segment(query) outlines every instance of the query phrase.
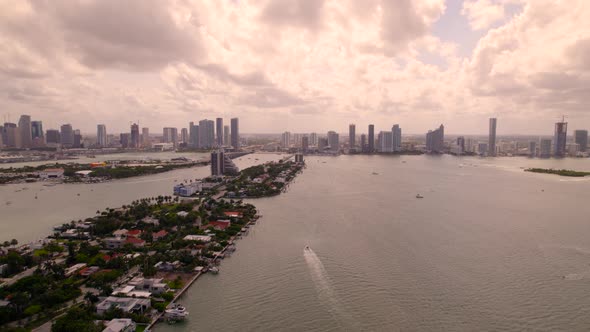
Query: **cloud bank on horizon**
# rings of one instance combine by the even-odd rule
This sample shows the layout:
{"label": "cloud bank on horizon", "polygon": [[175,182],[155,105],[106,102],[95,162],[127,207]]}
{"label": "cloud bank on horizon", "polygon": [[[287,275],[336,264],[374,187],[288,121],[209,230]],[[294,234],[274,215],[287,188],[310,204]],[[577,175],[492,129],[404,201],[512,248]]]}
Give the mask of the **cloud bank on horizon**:
{"label": "cloud bank on horizon", "polygon": [[361,127],[374,122],[380,130],[399,122],[405,132],[421,133],[444,122],[450,133],[484,133],[487,129],[487,117],[499,117],[499,133],[551,133],[553,122],[566,113],[572,128],[590,127],[588,100],[590,89],[590,1],[582,0],[360,0],[125,0],[0,0],[0,113],[16,121],[19,113],[43,120],[47,129],[67,122],[87,132],[94,132],[97,123],[106,123],[110,132],[126,131],[131,120],[158,132],[164,126],[186,127],[189,121],[218,117],[240,117],[242,132],[302,132],[336,130],[346,132],[348,122]]}

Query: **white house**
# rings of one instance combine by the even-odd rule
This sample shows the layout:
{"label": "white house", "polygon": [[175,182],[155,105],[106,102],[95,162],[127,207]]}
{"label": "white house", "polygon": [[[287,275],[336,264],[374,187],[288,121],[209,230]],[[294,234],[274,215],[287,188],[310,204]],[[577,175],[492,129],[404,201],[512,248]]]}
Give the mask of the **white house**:
{"label": "white house", "polygon": [[115,297],[109,296],[97,305],[97,314],[102,315],[111,308],[118,308],[125,312],[129,313],[133,312],[138,313],[143,313],[147,311],[151,306],[151,300],[149,299],[132,298],[126,297]]}
{"label": "white house", "polygon": [[38,172],[38,174],[41,179],[59,178],[63,178],[64,174],[64,169],[60,168],[49,168]]}
{"label": "white house", "polygon": [[131,319],[125,318],[116,318],[106,323],[106,328],[101,332],[134,332],[136,329],[136,324]]}

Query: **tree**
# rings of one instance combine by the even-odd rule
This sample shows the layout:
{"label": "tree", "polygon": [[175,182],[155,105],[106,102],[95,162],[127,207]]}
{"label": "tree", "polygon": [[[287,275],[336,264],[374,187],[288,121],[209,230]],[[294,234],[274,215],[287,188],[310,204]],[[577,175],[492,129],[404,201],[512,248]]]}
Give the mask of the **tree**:
{"label": "tree", "polygon": [[16,246],[18,243],[19,242],[15,239],[12,239],[10,243],[12,246]]}
{"label": "tree", "polygon": [[57,319],[53,324],[51,328],[51,332],[77,332],[82,331],[95,332],[99,332],[103,330],[104,326],[101,324],[95,324],[93,316],[89,312],[77,307],[73,307],[63,316]]}

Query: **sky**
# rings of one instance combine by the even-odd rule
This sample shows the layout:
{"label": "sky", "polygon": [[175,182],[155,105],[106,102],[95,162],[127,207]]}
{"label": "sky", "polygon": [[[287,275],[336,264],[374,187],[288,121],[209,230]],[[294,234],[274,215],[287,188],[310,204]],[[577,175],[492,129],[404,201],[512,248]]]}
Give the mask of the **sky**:
{"label": "sky", "polygon": [[590,128],[590,18],[590,0],[307,0],[0,0],[0,119],[17,122],[20,114],[30,114],[34,120],[42,120],[46,129],[69,123],[87,133],[95,133],[97,123],[104,123],[110,133],[127,132],[132,121],[157,133],[164,127],[188,127],[188,122],[206,119],[240,117],[240,132],[257,133],[347,131],[349,122],[357,124],[357,133],[365,132],[367,124],[374,123],[377,130],[389,130],[393,124],[399,124],[405,133],[423,133],[444,123],[446,133],[486,134],[489,117],[498,117],[498,134],[552,134],[553,124],[565,114],[570,130]]}

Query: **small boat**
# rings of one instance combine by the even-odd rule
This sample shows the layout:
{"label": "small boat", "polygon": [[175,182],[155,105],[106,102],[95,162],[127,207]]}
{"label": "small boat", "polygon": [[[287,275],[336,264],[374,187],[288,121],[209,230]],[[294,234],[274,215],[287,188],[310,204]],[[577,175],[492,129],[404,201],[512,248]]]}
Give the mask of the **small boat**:
{"label": "small boat", "polygon": [[185,319],[189,314],[185,307],[184,307],[179,304],[174,304],[170,309],[166,309],[164,317],[172,321],[181,321]]}
{"label": "small boat", "polygon": [[310,247],[309,246],[305,246],[304,250],[309,251],[310,249]]}
{"label": "small boat", "polygon": [[378,175],[380,174],[376,172],[372,172],[372,175]]}
{"label": "small boat", "polygon": [[422,199],[420,198],[424,198],[422,195],[418,194],[417,193],[416,198]]}
{"label": "small boat", "polygon": [[209,270],[209,272],[210,272],[214,274],[218,274],[219,272],[219,268],[218,268],[214,266],[215,267],[211,267]]}

